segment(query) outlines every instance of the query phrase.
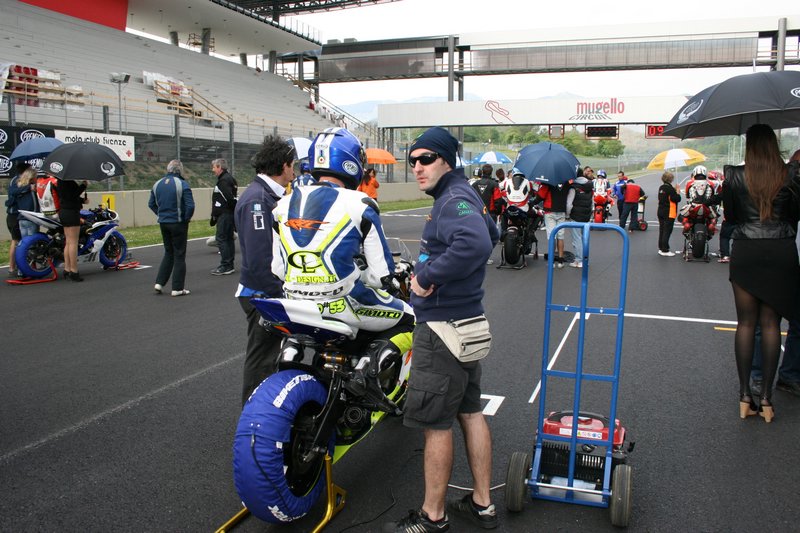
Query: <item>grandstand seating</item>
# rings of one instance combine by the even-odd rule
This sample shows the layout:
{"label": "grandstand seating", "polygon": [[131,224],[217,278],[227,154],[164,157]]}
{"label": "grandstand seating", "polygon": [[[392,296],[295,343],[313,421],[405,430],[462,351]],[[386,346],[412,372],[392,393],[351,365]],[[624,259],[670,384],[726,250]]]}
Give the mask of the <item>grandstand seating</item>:
{"label": "grandstand seating", "polygon": [[[153,72],[181,81],[197,95],[197,102],[207,101],[224,113],[222,118],[197,103],[194,108],[196,117],[181,121],[181,136],[202,139],[228,140],[226,114],[235,124],[236,142],[259,143],[264,135],[275,132],[287,136],[305,136],[334,124],[331,120],[308,108],[310,96],[282,77],[234,63],[18,2],[3,2],[0,20],[0,63],[12,63],[61,73],[61,87],[82,89],[82,105],[14,106],[17,123],[47,125],[58,128],[103,130],[103,106],[108,107],[110,131],[117,132],[119,119],[118,86],[108,80],[111,72],[131,73],[130,83],[122,86],[122,133],[173,135],[175,107],[159,102],[155,90],[143,84],[143,71]],[[9,116],[4,103],[2,120]]]}

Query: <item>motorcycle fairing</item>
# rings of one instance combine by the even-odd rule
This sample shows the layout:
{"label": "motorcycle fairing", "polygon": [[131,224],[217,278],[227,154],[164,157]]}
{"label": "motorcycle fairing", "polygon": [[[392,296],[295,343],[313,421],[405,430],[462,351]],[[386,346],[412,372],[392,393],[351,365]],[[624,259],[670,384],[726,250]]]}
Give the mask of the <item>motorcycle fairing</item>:
{"label": "motorcycle fairing", "polygon": [[353,340],[358,332],[345,323],[323,317],[316,303],[308,300],[254,298],[249,301],[256,308],[267,323],[287,335],[305,335],[313,337],[318,341],[325,342],[346,337]]}

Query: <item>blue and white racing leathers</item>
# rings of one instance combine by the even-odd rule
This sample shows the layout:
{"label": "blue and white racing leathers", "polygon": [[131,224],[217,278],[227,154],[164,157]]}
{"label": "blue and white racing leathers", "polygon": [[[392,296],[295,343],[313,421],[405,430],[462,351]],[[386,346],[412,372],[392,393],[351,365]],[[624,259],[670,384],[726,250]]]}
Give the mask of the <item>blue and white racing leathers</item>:
{"label": "blue and white racing leathers", "polygon": [[[407,315],[413,316],[412,307],[381,289],[384,279],[392,273],[395,267],[374,202],[363,193],[338,187],[328,182],[299,187],[279,201],[273,212],[277,234],[273,241],[273,272],[283,280],[286,298],[312,300],[317,302],[324,316],[342,321],[360,330],[382,332],[393,328]],[[404,353],[406,344],[410,348],[410,327],[398,338],[398,330],[390,339]],[[363,253],[367,266],[363,271],[357,266],[355,258]],[[414,324],[407,316],[406,323]]]}

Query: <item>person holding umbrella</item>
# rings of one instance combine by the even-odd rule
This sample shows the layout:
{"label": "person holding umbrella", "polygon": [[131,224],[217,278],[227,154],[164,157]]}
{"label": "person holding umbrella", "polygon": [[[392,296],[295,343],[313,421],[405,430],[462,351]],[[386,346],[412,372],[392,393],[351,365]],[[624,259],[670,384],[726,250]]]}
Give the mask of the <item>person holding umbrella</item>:
{"label": "person holding umbrella", "polygon": [[[781,347],[780,322],[782,316],[791,320],[796,317],[796,302],[800,285],[800,268],[795,240],[800,212],[800,186],[797,163],[785,164],[781,156],[776,136],[771,127],[764,124],[755,124],[746,131],[745,166],[725,166],[722,194],[727,218],[734,226],[729,278],[732,286],[737,315],[737,325],[734,350],[739,380],[739,412],[741,419],[759,413],[769,423],[774,417],[771,386],[777,370]],[[761,345],[763,386],[760,397],[760,406],[756,406],[749,383],[752,365],[756,324],[761,327]]]}
{"label": "person holding umbrella", "polygon": [[76,282],[80,282],[84,279],[78,274],[77,260],[78,244],[81,222],[80,209],[89,199],[84,195],[88,185],[87,181],[81,181],[58,179],[56,188],[59,200],[59,220],[63,226],[65,236],[64,259],[64,278]]}

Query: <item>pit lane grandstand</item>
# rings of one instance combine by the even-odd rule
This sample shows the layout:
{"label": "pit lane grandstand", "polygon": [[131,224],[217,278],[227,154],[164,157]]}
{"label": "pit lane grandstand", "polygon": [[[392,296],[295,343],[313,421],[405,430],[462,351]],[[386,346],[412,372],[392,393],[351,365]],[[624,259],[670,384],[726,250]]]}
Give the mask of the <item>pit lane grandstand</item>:
{"label": "pit lane grandstand", "polygon": [[[728,20],[681,25],[678,31],[663,26],[609,27],[582,32],[580,39],[566,40],[556,32],[539,31],[534,42],[528,34],[488,33],[362,42],[349,39],[322,44],[318,32],[282,16],[346,7],[360,8],[383,0],[322,0],[303,2],[280,2],[211,0],[207,2],[140,0],[112,4],[92,13],[47,0],[37,2],[49,9],[20,2],[4,2],[1,20],[0,61],[3,67],[3,114],[11,126],[119,133],[136,137],[131,161],[164,163],[178,154],[183,161],[207,161],[217,156],[244,163],[265,134],[307,137],[332,124],[350,127],[366,144],[395,150],[395,129],[443,124],[447,126],[517,124],[643,123],[663,116],[656,110],[676,108],[682,96],[641,103],[651,114],[637,114],[629,103],[626,116],[568,113],[581,103],[567,103],[564,117],[544,114],[546,105],[532,101],[464,102],[465,80],[472,76],[525,73],[739,66],[755,64],[779,69],[800,62],[800,18]],[[419,78],[448,77],[448,103],[381,106],[377,125],[366,124],[318,97],[321,83]],[[169,44],[124,31],[126,27],[153,35],[169,36]],[[240,63],[220,59],[238,56]]]}

